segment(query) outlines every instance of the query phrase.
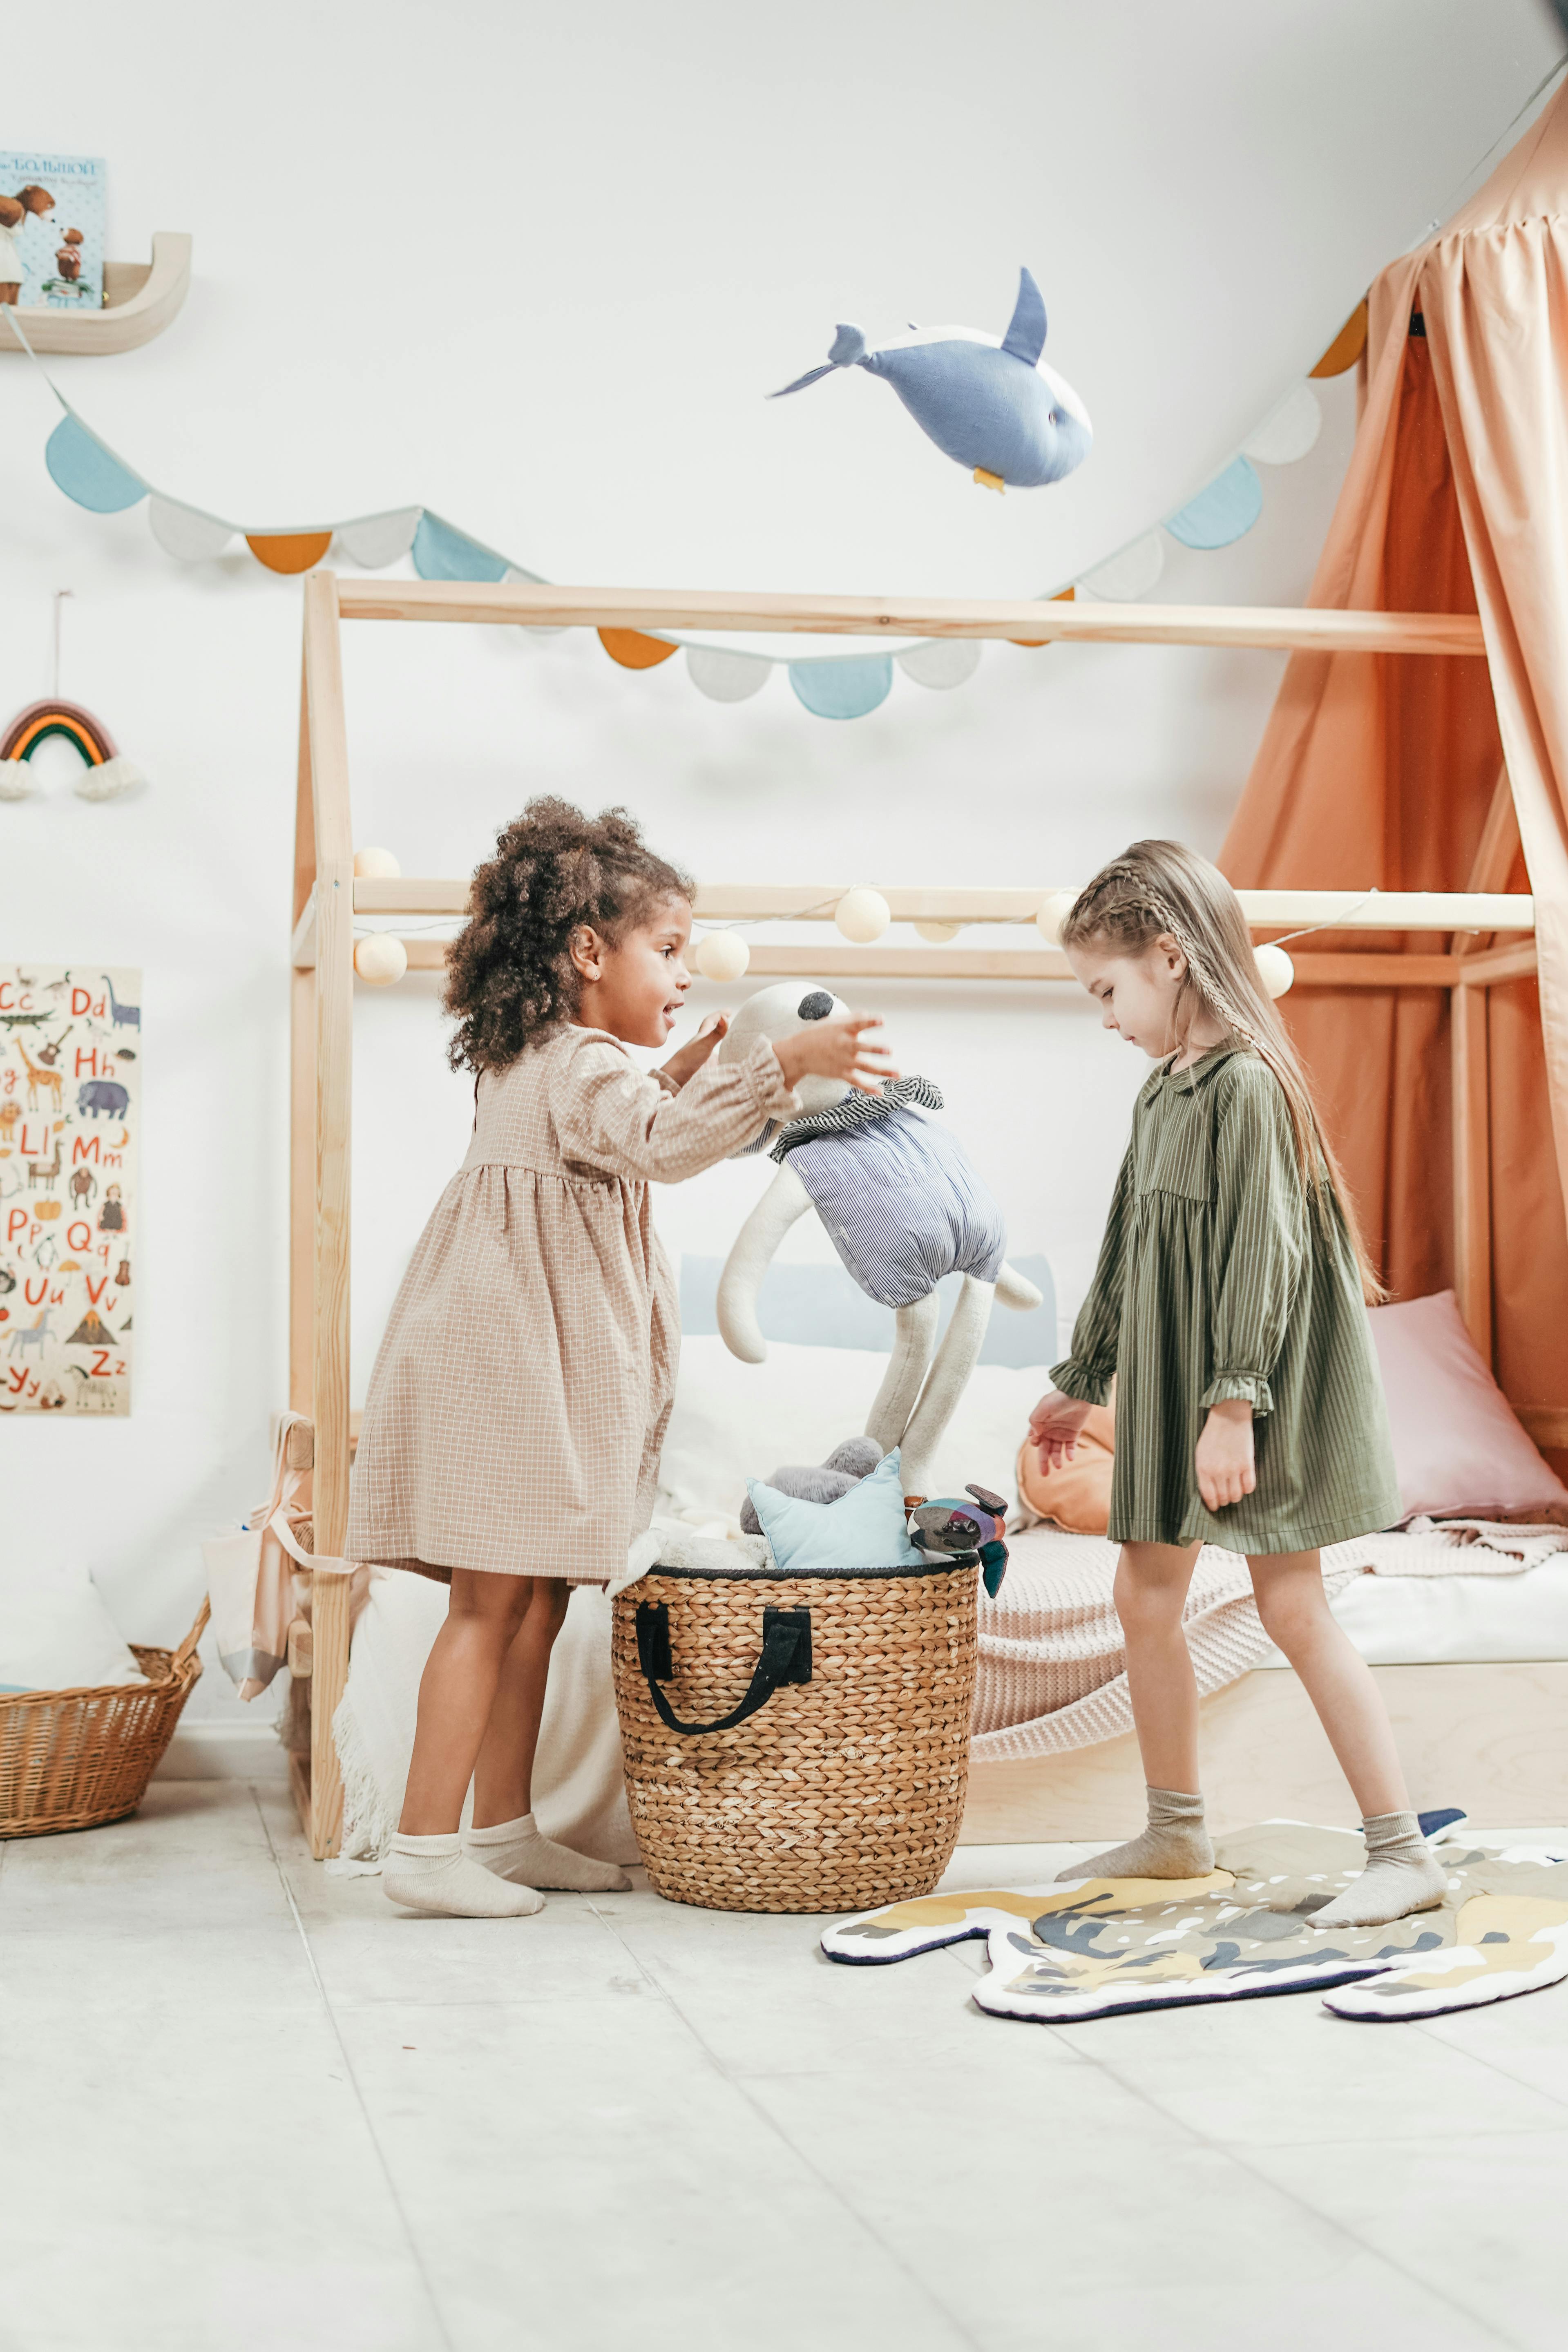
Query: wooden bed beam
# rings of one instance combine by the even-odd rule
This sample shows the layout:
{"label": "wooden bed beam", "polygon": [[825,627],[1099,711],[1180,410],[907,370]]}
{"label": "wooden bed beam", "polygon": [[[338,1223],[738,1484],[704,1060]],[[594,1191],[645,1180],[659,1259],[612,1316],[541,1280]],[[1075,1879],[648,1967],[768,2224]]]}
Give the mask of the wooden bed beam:
{"label": "wooden bed beam", "polygon": [[[1070,982],[1075,977],[1066,956],[1055,950],[994,948],[858,946],[839,941],[814,945],[753,944],[746,979],[817,976],[874,982],[880,980],[990,981],[1007,983]],[[1293,954],[1296,988],[1484,988],[1490,981],[1530,976],[1535,971],[1535,950],[1531,943],[1486,958],[1466,959],[1454,954],[1346,953]],[[402,938],[410,971],[444,971],[449,941],[426,935]]]}
{"label": "wooden bed beam", "polygon": [[[1253,930],[1266,932],[1297,926],[1362,931],[1534,931],[1534,899],[1527,894],[1322,891],[1243,890],[1237,894]],[[1031,923],[1040,905],[1068,885],[1041,884],[1020,888],[878,885],[894,920],[932,919],[973,923]],[[831,920],[833,908],[852,884],[843,879],[832,884],[699,884],[695,911],[701,921]],[[353,884],[353,912],[369,916],[460,918],[467,914],[470,882],[463,877],[358,879]]]}
{"label": "wooden bed beam", "polygon": [[898,642],[937,637],[997,641],[1123,643],[1479,657],[1485,654],[1481,625],[1476,614],[1369,612],[1309,608],[1217,607],[1046,600],[969,601],[567,587],[518,583],[353,581],[339,582],[340,611],[344,620],[435,621],[522,625],[867,636]]}

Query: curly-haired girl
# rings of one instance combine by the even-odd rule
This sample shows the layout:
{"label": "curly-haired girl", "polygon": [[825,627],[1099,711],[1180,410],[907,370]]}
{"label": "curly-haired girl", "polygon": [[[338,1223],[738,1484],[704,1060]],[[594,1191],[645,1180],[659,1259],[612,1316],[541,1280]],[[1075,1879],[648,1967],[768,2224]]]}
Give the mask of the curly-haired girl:
{"label": "curly-haired girl", "polygon": [[[537,798],[499,836],[495,856],[475,873],[469,919],[449,955],[446,1009],[458,1019],[448,1057],[476,1074],[472,1145],[426,1226],[395,1303],[370,1382],[345,1546],[351,1557],[413,1570],[450,1584],[450,1607],[421,1680],[416,1742],[400,1828],[384,1872],[385,1892],[409,1908],[469,1916],[515,1916],[542,1908],[538,1889],[625,1886],[619,1870],[570,1852],[540,1833],[531,1812],[531,1778],[551,1653],[574,1581],[605,1582],[649,1517],[679,1346],[675,1286],[651,1223],[648,1185],[693,1176],[751,1141],[768,1122],[799,1115],[793,1086],[810,1072],[874,1091],[888,1065],[868,1017],[824,1021],[732,1064],[710,1060],[728,1024],[718,1014],[652,1076],[640,1073],[625,1048],[666,1045],[687,992],[692,883],[648,849],[624,809],[590,818],[561,800]],[[471,1779],[474,1825],[465,1848],[458,1822]]]}
{"label": "curly-haired girl", "polygon": [[1246,919],[1233,889],[1214,866],[1179,844],[1145,840],[1106,866],[1075,901],[1061,932],[1065,951],[1112,1030],[1161,1064],[1141,1092],[1095,1276],[1053,1390],[1037,1406],[1029,1432],[1047,1470],[1069,1458],[1087,1416],[1117,1380],[1115,1454],[1109,1534],[1122,1546],[1114,1589],[1149,1802],[1148,1828],[1129,1843],[1075,1865],[1062,1876],[1198,1877],[1214,1867],[1198,1781],[1196,1687],[1183,1633],[1184,1604],[1200,1544],[1207,1540],[1247,1555],[1262,1622],[1304,1683],[1363,1812],[1368,1868],[1343,1895],[1313,1915],[1322,1928],[1380,1925],[1440,1902],[1446,1883],[1412,1812],[1385,1709],[1369,1669],[1327,1607],[1319,1548],[1390,1525],[1402,1509],[1363,1301],[1379,1296],[1345,1190],[1287,1034],[1261,986]]}

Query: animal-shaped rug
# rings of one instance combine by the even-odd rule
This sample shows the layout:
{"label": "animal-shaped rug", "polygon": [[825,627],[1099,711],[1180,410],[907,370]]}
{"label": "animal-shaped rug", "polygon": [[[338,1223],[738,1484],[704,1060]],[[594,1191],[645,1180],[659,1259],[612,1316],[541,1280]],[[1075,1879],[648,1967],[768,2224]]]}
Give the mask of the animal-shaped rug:
{"label": "animal-shaped rug", "polygon": [[826,1931],[820,1942],[829,1958],[851,1964],[886,1964],[969,1938],[987,1938],[989,1969],[972,1996],[987,2014],[1040,2022],[1069,2022],[1126,2011],[1333,1988],[1324,2004],[1341,2017],[1385,2021],[1418,2019],[1511,1998],[1568,1978],[1568,1857],[1531,1845],[1479,1846],[1459,1823],[1432,1839],[1449,1882],[1442,1906],[1374,1929],[1314,1928],[1311,1916],[1352,1882],[1363,1860],[1359,1833],[1288,1822],[1268,1822],[1216,1840],[1216,1869],[1194,1881],[1093,1879],[1022,1890],[940,1894],[858,1915]]}

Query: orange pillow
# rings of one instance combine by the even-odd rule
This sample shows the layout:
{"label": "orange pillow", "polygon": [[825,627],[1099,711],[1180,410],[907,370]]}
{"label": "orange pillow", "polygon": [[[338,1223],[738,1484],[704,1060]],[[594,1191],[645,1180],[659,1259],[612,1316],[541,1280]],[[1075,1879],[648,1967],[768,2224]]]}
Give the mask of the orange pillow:
{"label": "orange pillow", "polygon": [[1114,1415],[1107,1407],[1094,1407],[1079,1434],[1074,1454],[1064,1467],[1048,1472],[1042,1469],[1037,1449],[1026,1440],[1017,1461],[1017,1483],[1021,1502],[1067,1531],[1104,1536],[1107,1531],[1114,1455]]}

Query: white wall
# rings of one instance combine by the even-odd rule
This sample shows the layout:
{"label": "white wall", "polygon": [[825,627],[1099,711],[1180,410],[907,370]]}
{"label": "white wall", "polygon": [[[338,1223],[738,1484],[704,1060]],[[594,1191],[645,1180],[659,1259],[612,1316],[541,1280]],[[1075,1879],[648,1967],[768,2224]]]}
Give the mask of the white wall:
{"label": "white wall", "polygon": [[[167,0],[126,16],[94,0],[76,11],[68,84],[46,18],[8,26],[16,87],[40,94],[10,135],[110,156],[112,249],[133,257],[157,225],[195,231],[197,279],[183,319],[143,352],[57,370],[91,423],[167,489],[248,521],[283,524],[422,499],[553,576],[973,591],[1039,589],[1111,548],[1197,484],[1332,331],[1378,260],[1422,230],[1536,80],[1550,47],[1532,7],[1334,9],[1210,7],[1206,69],[1155,8],[1118,12],[1115,40],[1066,5],[965,10],[965,43],[984,52],[956,100],[951,16],[931,5],[763,14],[602,6],[576,35],[554,9],[280,3],[261,25]],[[268,1413],[284,1399],[287,947],[300,595],[240,553],[187,571],[160,554],[141,511],[92,519],[56,492],[41,463],[53,403],[22,358],[0,354],[0,629],[7,709],[47,689],[50,590],[71,587],[62,690],[98,710],[153,779],[144,796],[95,808],[70,793],[71,754],[38,758],[47,797],[0,811],[0,956],[142,965],[145,1005],[136,1414],[127,1423],[9,1421],[0,1433],[0,1566],[14,1577],[50,1550],[85,1559],[135,1639],[182,1632],[199,1591],[198,1538],[259,1497]],[[466,873],[530,791],[630,803],[658,845],[710,877],[1072,881],[1142,831],[1216,847],[1279,679],[1277,657],[1127,649],[993,650],[970,686],[945,697],[900,682],[879,712],[845,727],[810,719],[779,677],[739,708],[703,701],[676,662],[636,677],[572,637],[530,650],[508,632],[351,630],[347,659],[357,839],[388,843],[409,873]],[[934,1076],[1009,1215],[1016,1248],[1049,1254],[1068,1303],[1082,1290],[1140,1067],[1066,992],[905,983],[879,990],[902,1066]],[[987,501],[923,444],[878,385],[833,383],[785,410],[740,404],[815,358],[835,316],[894,312],[931,279],[931,307],[1000,327],[1017,258],[1045,246],[1067,370],[1103,420],[1095,458],[1062,493]],[[434,982],[357,1001],[355,1389],[407,1252],[468,1132],[468,1089],[444,1070]],[[1265,521],[1232,551],[1172,557],[1159,593],[1178,601],[1295,602],[1303,594],[1352,437],[1352,394],[1324,386],[1325,434],[1301,466],[1268,476]],[[762,1179],[729,1167],[659,1202],[671,1245],[717,1246]],[[1016,119],[1018,78],[994,70],[1009,40],[1028,49],[1034,119]],[[195,1706],[233,1704],[210,1673]]]}

